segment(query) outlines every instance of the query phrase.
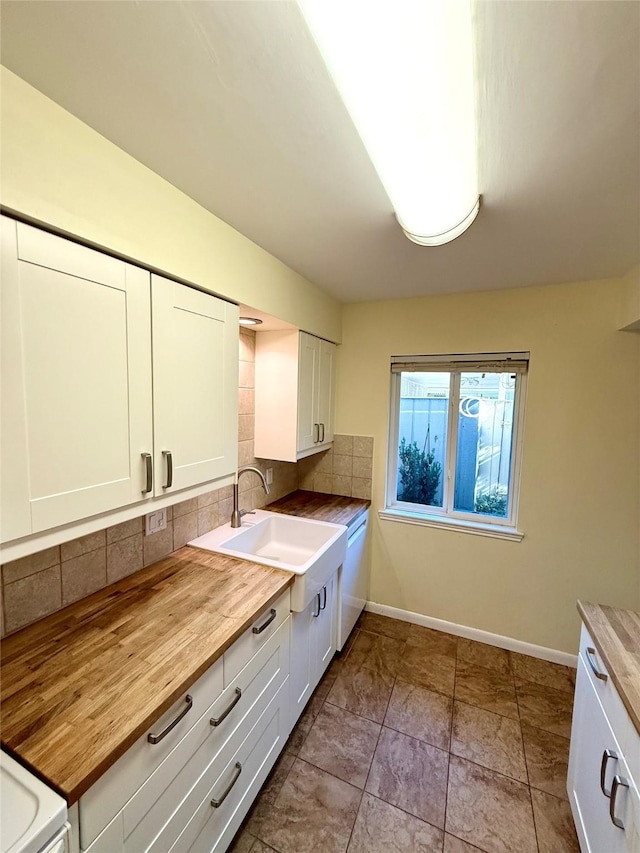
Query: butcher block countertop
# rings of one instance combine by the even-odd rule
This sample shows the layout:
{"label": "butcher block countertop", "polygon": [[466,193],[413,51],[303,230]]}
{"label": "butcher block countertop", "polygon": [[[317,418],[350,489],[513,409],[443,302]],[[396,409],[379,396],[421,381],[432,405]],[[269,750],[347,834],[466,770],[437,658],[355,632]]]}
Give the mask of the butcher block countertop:
{"label": "butcher block countertop", "polygon": [[294,574],[228,557],[185,547],[163,560],[72,605],[2,640],[0,720],[3,746],[72,804],[209,668],[255,620],[258,615],[293,583]]}
{"label": "butcher block countertop", "polygon": [[588,630],[614,684],[639,734],[640,734],[640,613],[607,606],[578,601],[578,610]]}
{"label": "butcher block countertop", "polygon": [[369,500],[298,490],[264,507],[265,510],[350,526],[369,508],[371,502]]}

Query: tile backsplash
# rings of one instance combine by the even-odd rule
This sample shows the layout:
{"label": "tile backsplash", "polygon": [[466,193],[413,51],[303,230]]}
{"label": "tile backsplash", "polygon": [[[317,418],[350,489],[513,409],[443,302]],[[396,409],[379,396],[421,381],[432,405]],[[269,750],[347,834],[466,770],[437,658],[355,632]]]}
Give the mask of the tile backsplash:
{"label": "tile backsplash", "polygon": [[[228,521],[232,511],[232,486],[226,486],[200,496],[179,502],[167,508],[167,528],[148,536],[144,535],[144,516],[129,520],[6,564],[2,567],[2,576],[0,608],[2,635],[15,631],[145,567],[184,546],[188,541]],[[335,435],[333,450],[293,463],[254,459],[254,383],[255,331],[240,329],[238,466],[255,465],[263,471],[273,468],[273,482],[270,495],[266,495],[256,474],[246,473],[240,479],[240,507],[249,510],[259,508],[299,488],[370,499],[373,439],[368,437]]]}
{"label": "tile backsplash", "polygon": [[335,435],[332,449],[303,459],[298,464],[299,488],[312,491],[367,499],[371,499],[373,447],[373,438],[365,436]]}

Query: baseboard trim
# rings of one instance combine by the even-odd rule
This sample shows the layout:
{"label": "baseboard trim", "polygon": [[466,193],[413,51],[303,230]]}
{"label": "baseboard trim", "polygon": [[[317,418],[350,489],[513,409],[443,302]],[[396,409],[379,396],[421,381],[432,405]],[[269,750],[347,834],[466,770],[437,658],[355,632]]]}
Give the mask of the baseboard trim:
{"label": "baseboard trim", "polygon": [[567,653],[486,631],[386,605],[368,601],[365,607],[367,611],[441,631],[490,645],[571,667],[577,668],[577,656]]}

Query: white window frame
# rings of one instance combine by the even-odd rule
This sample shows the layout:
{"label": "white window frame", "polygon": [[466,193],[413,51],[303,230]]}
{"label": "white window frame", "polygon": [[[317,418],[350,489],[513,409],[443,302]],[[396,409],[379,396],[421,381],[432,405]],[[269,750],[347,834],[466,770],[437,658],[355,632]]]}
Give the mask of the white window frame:
{"label": "white window frame", "polygon": [[[392,362],[385,507],[378,515],[383,519],[437,527],[505,539],[520,541],[524,535],[517,528],[521,473],[527,376],[530,356],[528,352],[416,356],[393,356]],[[456,511],[453,507],[455,488],[455,461],[457,452],[458,412],[461,373],[485,368],[487,372],[496,372],[496,364],[503,364],[509,370],[508,361],[526,362],[527,367],[517,372],[515,393],[508,511],[506,517]],[[439,369],[453,374],[450,386],[446,457],[443,469],[443,507],[430,507],[397,500],[399,428],[401,373],[392,369],[404,363],[418,369],[420,364],[429,365],[428,372]]]}

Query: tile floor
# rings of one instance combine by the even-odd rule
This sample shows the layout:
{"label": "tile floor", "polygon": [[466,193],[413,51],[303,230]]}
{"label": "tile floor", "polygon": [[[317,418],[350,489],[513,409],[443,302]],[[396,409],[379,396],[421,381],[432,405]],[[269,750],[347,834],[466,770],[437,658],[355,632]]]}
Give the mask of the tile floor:
{"label": "tile floor", "polygon": [[574,683],[574,670],[370,613],[363,613],[344,653],[335,658],[308,705],[230,850],[236,853],[474,853],[580,853],[565,789]]}

